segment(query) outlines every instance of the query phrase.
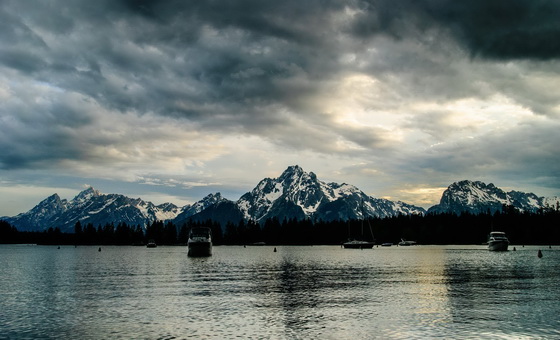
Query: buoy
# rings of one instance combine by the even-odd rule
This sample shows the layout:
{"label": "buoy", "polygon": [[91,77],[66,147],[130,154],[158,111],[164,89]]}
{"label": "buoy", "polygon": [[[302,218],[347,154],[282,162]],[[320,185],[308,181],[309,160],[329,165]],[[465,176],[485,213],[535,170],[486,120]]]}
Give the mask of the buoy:
{"label": "buoy", "polygon": [[541,258],[543,257],[543,255],[541,251],[542,250],[538,250],[538,257]]}
{"label": "buoy", "polygon": [[277,252],[276,246],[273,251],[276,252]]}
{"label": "buoy", "polygon": [[516,249],[517,248],[513,247],[513,251],[516,251]]}
{"label": "buoy", "polygon": [[57,249],[60,249],[60,247],[59,245]]}
{"label": "buoy", "polygon": [[98,251],[101,252],[101,247],[99,247]]}
{"label": "buoy", "polygon": [[549,245],[549,249],[551,249],[551,245]]}

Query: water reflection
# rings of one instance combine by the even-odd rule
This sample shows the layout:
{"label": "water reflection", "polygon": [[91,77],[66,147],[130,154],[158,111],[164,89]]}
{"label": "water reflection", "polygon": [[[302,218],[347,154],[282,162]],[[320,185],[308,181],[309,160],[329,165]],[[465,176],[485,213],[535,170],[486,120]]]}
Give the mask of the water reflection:
{"label": "water reflection", "polygon": [[94,247],[40,247],[0,246],[0,300],[3,308],[0,317],[1,335],[8,338],[81,338],[85,339],[124,338],[192,338],[211,339],[234,338],[296,339],[303,338],[341,339],[354,338],[360,339],[451,338],[559,338],[559,318],[560,251],[549,250],[541,260],[529,246],[515,252],[491,253],[480,247],[394,247],[369,250],[347,250],[336,247],[279,247],[276,253],[269,247],[215,247],[211,258],[188,258],[185,247],[159,247],[151,250],[141,247],[104,247],[101,253]]}
{"label": "water reflection", "polygon": [[268,316],[265,322],[266,327],[281,327],[288,338],[309,330],[320,330],[326,328],[328,323],[337,319],[337,314],[367,300],[367,294],[350,294],[359,289],[367,292],[367,285],[373,283],[371,279],[372,272],[366,268],[357,266],[351,267],[333,267],[326,263],[302,260],[290,253],[293,249],[287,248],[281,254],[281,259],[278,263],[258,264],[259,269],[252,270],[252,289],[258,296],[253,307],[267,311]]}
{"label": "water reflection", "polygon": [[459,330],[464,329],[469,331],[471,327],[460,327],[464,324],[473,325],[480,328],[482,333],[496,337],[513,338],[531,337],[537,332],[544,336],[559,336],[558,330],[560,325],[556,316],[560,309],[556,306],[552,306],[547,302],[551,299],[558,301],[559,296],[558,292],[543,294],[547,291],[546,285],[557,279],[550,280],[550,275],[557,265],[544,268],[537,262],[537,258],[527,251],[495,253],[491,252],[480,252],[474,256],[471,250],[455,250],[445,266],[445,275],[447,281],[450,309],[452,313],[453,322]]}

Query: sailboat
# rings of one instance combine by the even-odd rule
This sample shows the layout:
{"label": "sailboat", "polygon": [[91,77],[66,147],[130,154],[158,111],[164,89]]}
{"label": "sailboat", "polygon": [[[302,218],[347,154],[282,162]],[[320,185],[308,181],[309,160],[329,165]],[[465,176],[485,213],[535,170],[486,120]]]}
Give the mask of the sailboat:
{"label": "sailboat", "polygon": [[343,243],[342,246],[346,249],[369,249],[373,248],[374,244],[374,238],[373,233],[371,229],[371,225],[369,223],[369,218],[368,220],[368,224],[372,240],[373,241],[368,241],[364,240],[364,227],[363,222],[364,224],[365,215],[363,209],[363,200],[362,202],[362,210],[361,233],[361,239],[349,239],[348,241]]}

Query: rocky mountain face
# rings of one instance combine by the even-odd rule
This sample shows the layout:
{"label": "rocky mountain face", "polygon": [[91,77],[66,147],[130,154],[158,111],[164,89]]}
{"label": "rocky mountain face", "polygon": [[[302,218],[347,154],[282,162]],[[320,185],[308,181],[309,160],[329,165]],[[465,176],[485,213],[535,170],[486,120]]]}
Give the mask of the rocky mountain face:
{"label": "rocky mountain face", "polygon": [[44,200],[31,210],[13,217],[2,218],[21,231],[40,231],[58,227],[64,232],[73,232],[75,223],[79,220],[82,225],[91,223],[95,226],[122,222],[132,225],[139,225],[144,226],[152,221],[173,219],[179,214],[180,210],[177,206],[167,203],[157,206],[150,202],[146,202],[140,199],[134,199],[118,194],[103,194],[91,187],[80,193],[70,201],[62,200],[55,194]]}
{"label": "rocky mountain face", "polygon": [[527,193],[516,191],[507,192],[497,187],[492,183],[488,184],[478,181],[474,181],[464,180],[450,185],[443,193],[440,203],[428,209],[428,213],[449,213],[460,214],[466,212],[474,214],[501,211],[504,205],[512,206],[521,211],[525,211],[534,212],[542,208],[550,207],[555,208],[560,198],[556,197],[539,197],[532,193]]}
{"label": "rocky mountain face", "polygon": [[[28,212],[20,214],[14,217],[3,217],[2,219],[6,221],[21,231],[34,230],[43,230],[42,226],[51,226],[57,223],[62,215],[67,209],[68,205],[68,201],[59,197],[58,194],[54,194],[42,201]],[[49,229],[47,227],[43,229]]]}
{"label": "rocky mountain face", "polygon": [[[237,201],[226,200],[220,193],[211,194],[196,203],[180,208],[170,203],[155,205],[139,198],[135,199],[117,194],[103,194],[91,187],[83,191],[70,201],[61,198],[56,194],[45,199],[29,211],[13,217],[5,217],[1,218],[22,231],[39,231],[58,227],[64,232],[73,232],[74,225],[78,220],[83,225],[91,223],[95,226],[124,222],[128,224],[145,226],[156,220],[171,221],[179,226],[191,219],[196,222],[211,219],[224,225],[228,222],[238,223],[241,219],[262,222],[274,217],[281,221],[285,218],[307,219],[328,221],[337,220],[360,219],[367,216],[384,218],[401,214],[405,215],[426,213],[423,208],[400,202],[370,197],[354,186],[348,184],[326,183],[319,180],[313,172],[305,172],[300,166],[290,166],[277,178],[266,178],[260,181],[252,191],[246,193]],[[547,207],[556,208],[560,203],[560,198],[556,197],[544,198],[534,194],[515,191],[506,192],[492,184],[466,180],[451,184],[443,193],[440,203],[430,208],[427,213],[451,213],[459,214],[466,212],[474,214],[499,211],[505,205],[513,206],[522,211],[534,211]]]}
{"label": "rocky mountain face", "polygon": [[243,217],[233,201],[227,200],[219,193],[206,195],[206,197],[192,205],[184,207],[181,212],[173,221],[176,226],[181,226],[189,220],[198,221],[205,221],[210,219],[224,225],[229,221],[237,224]]}
{"label": "rocky mountain face", "polygon": [[383,199],[372,198],[354,186],[347,184],[327,183],[320,181],[313,172],[306,173],[300,166],[291,166],[284,171],[280,177],[274,179],[268,178],[263,179],[252,191],[245,194],[237,201],[237,205],[245,218],[263,222],[269,218],[276,217],[280,219],[288,218],[322,220],[329,221],[338,219],[343,220],[361,218],[365,216],[386,217],[401,214],[425,214],[425,209],[400,202],[395,202]]}

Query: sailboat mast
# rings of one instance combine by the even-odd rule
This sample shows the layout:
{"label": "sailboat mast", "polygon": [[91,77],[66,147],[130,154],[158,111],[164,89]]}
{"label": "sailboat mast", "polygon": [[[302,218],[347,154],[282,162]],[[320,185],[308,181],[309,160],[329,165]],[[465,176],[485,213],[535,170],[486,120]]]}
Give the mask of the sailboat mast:
{"label": "sailboat mast", "polygon": [[[362,238],[364,234],[363,231],[363,221],[366,217],[366,215],[364,212],[364,203],[362,199]],[[368,220],[368,225],[370,233],[372,240],[373,243],[375,240],[369,219],[369,216],[367,216]]]}
{"label": "sailboat mast", "polygon": [[362,216],[361,227],[361,237],[363,240],[364,234],[363,230],[364,224],[364,220],[365,216],[364,212],[363,199],[361,201],[361,212]]}

